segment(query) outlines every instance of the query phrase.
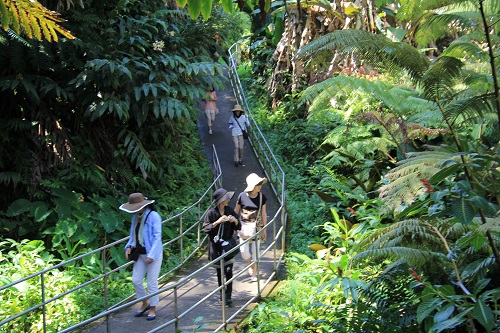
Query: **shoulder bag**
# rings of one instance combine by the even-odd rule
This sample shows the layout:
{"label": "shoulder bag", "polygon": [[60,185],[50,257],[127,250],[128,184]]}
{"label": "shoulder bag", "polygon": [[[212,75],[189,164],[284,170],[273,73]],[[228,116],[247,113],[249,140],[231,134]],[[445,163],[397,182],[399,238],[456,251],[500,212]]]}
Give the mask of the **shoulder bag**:
{"label": "shoulder bag", "polygon": [[[214,238],[215,243],[218,251],[221,257],[227,253],[237,246],[237,242],[232,235],[228,240],[221,239],[220,236],[222,234],[221,229],[222,231],[224,227],[226,222],[221,225],[218,231],[217,238]],[[239,251],[234,251],[228,255],[224,258],[227,262],[228,261],[235,257]]]}
{"label": "shoulder bag", "polygon": [[248,139],[248,134],[247,130],[242,128],[238,120],[234,117],[235,120],[237,124],[240,128],[242,130],[243,136],[244,139]]}
{"label": "shoulder bag", "polygon": [[[136,261],[139,259],[140,253],[139,247],[135,246],[137,247],[131,247],[131,251],[128,256],[128,260],[131,261]],[[146,216],[144,222],[144,224],[147,220],[149,216],[152,211],[150,210]],[[139,240],[136,240],[136,246],[138,241]]]}
{"label": "shoulder bag", "polygon": [[241,230],[238,235],[243,239],[247,239],[253,237],[256,233],[262,227],[259,223],[262,203],[262,193],[259,193],[259,208],[256,215],[254,210],[253,211],[242,208],[240,215],[241,219]]}

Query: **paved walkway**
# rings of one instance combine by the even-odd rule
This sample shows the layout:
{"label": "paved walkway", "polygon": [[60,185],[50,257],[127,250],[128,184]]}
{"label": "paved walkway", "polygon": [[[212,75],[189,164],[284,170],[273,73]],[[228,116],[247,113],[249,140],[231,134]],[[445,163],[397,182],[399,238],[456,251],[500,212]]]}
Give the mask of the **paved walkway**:
{"label": "paved walkway", "polygon": [[[248,143],[246,143],[243,160],[244,166],[235,167],[233,160],[233,147],[230,130],[228,128],[228,122],[235,100],[230,84],[228,83],[224,90],[217,90],[219,114],[212,127],[213,135],[208,134],[208,129],[204,115],[200,112],[198,128],[209,162],[211,160],[212,146],[216,147],[222,171],[222,181],[223,187],[230,191],[235,191],[235,195],[229,205],[234,207],[237,195],[246,187],[245,180],[247,175],[254,172],[264,177],[263,171]],[[108,320],[83,331],[87,333],[110,333],[147,332],[174,318],[174,305],[172,292],[162,294],[157,309],[157,319],[153,321],[146,321],[144,317],[136,319],[133,315],[140,305],[136,304],[132,309],[115,313]],[[221,322],[222,316],[222,306],[218,299],[218,295],[214,296],[209,301],[194,310],[180,320],[180,332],[210,332],[216,329]],[[178,308],[179,313],[186,311],[210,292],[217,288],[217,278],[214,268],[209,268],[176,291],[180,301]],[[249,276],[243,269],[246,263],[238,254],[235,259],[234,269],[235,275],[240,274],[233,284],[233,307],[225,307],[226,319],[258,293],[258,284],[250,281]],[[279,205],[272,191],[268,185],[263,185],[262,192],[268,197],[267,208],[268,220],[273,217]],[[207,255],[205,254],[192,265],[166,284],[173,283],[177,281],[202,267],[208,262]],[[269,277],[273,269],[272,252],[269,252],[261,266],[260,275],[262,283]],[[173,325],[159,331],[175,333]],[[239,321],[235,320],[229,325],[228,329]]]}

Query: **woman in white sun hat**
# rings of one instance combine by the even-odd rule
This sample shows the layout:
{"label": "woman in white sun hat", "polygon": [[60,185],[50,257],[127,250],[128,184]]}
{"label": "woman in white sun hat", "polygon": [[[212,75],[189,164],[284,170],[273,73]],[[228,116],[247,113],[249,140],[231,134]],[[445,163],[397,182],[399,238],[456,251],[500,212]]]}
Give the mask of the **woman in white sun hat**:
{"label": "woman in white sun hat", "polygon": [[[242,229],[239,233],[240,239],[240,243],[242,243],[258,230],[267,224],[267,217],[266,206],[267,198],[261,191],[261,186],[267,182],[267,178],[261,177],[254,173],[247,176],[246,181],[247,186],[243,193],[239,194],[235,207],[235,212],[239,215]],[[264,243],[267,237],[264,231],[259,237],[253,239],[254,240],[245,244],[240,247],[240,251],[242,256],[248,263],[253,265],[249,268],[249,274],[252,282],[257,281],[256,256],[256,250],[260,245],[261,239]]]}
{"label": "woman in white sun hat", "polygon": [[[125,255],[128,260],[134,260],[132,281],[136,293],[136,297],[140,298],[158,291],[158,278],[162,264],[163,254],[161,223],[161,218],[153,205],[154,200],[149,200],[140,193],[133,193],[129,195],[128,202],[121,205],[119,209],[128,213],[133,214],[130,232],[130,238],[125,246]],[[146,320],[152,320],[156,319],[156,307],[159,301],[159,295],[155,295],[147,299],[143,300],[140,310],[135,313],[135,317],[140,317],[149,311]],[[144,281],[145,277],[147,282],[147,293],[144,287]]]}

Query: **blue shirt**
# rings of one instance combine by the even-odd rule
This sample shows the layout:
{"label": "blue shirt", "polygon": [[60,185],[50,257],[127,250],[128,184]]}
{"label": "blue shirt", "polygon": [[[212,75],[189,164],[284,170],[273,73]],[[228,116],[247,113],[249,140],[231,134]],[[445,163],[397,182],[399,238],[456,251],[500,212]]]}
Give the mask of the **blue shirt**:
{"label": "blue shirt", "polygon": [[[161,219],[160,215],[156,211],[152,211],[148,208],[143,214],[148,217],[144,224],[143,231],[144,245],[146,249],[147,258],[150,258],[154,260],[160,259],[162,256],[163,247],[162,240],[161,223]],[[132,218],[132,222],[130,230],[130,238],[125,246],[125,249],[129,247],[134,246],[133,241],[134,239],[133,234],[138,221],[136,213]]]}

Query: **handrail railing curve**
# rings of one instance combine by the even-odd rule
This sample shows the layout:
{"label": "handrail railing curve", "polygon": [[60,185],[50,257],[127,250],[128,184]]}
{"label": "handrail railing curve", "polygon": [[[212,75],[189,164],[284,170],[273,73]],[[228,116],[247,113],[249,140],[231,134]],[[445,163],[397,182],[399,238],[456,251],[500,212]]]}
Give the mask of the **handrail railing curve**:
{"label": "handrail railing curve", "polygon": [[[96,315],[71,326],[58,330],[58,333],[71,332],[103,318],[109,319],[110,315],[152,296],[148,295],[143,298],[135,298],[135,295],[128,295],[120,301],[110,305],[107,304],[108,295],[107,282],[113,274],[133,264],[129,262],[113,269],[108,269],[106,262],[107,255],[114,247],[123,246],[129,237],[119,240],[36,273],[0,287],[0,293],[6,289],[32,279],[40,279],[42,302],[9,317],[0,319],[0,333],[2,333],[2,325],[6,324],[32,312],[41,310],[43,314],[43,328],[41,332],[49,332],[47,327],[46,308],[54,302],[93,283],[103,283],[105,303],[105,309]],[[173,295],[173,317],[148,332],[157,332],[169,326],[174,326],[175,330],[179,329],[181,320],[210,300],[213,296],[226,288],[228,284],[246,274],[251,265],[250,263],[236,272],[230,281],[224,281],[221,286],[209,292],[180,314],[179,305],[182,296],[178,292],[180,288],[194,279],[198,279],[207,270],[215,265],[224,265],[225,255],[204,265],[195,271],[175,282],[167,281],[167,277],[184,266],[188,261],[203,250],[207,243],[207,237],[202,230],[203,221],[207,212],[212,206],[212,195],[214,190],[222,186],[222,172],[215,147],[212,147],[212,169],[214,177],[212,183],[197,201],[179,213],[166,219],[162,223],[173,223],[178,220],[179,235],[165,242],[162,246],[167,247],[177,243],[180,251],[180,259],[178,264],[160,277],[162,284],[156,294],[164,294],[169,293]],[[266,287],[277,278],[277,268],[282,262],[284,256],[286,223],[287,217],[285,202],[285,174],[252,116],[236,70],[239,45],[235,44],[229,50],[230,62],[229,71],[232,88],[238,102],[244,106],[250,117],[252,131],[250,141],[252,147],[269,181],[271,187],[279,202],[279,206],[275,214],[268,222],[265,228],[261,229],[256,236],[246,240],[243,244],[253,241],[263,232],[267,232],[269,242],[261,249],[257,248],[257,267],[266,256],[272,255],[273,270],[265,281],[258,277],[257,284],[257,293],[235,312],[229,315],[224,307],[221,308],[221,318],[214,330],[216,332],[225,329],[229,323],[240,315],[249,305],[257,300]],[[44,287],[44,277],[52,270],[60,269],[69,264],[82,260],[91,255],[100,255],[103,261],[103,272],[98,276],[58,295],[46,297]],[[183,239],[188,235],[196,234],[196,246],[188,253],[184,253]],[[191,218],[186,222],[183,218],[194,211],[196,212],[196,222]],[[231,251],[239,251],[240,244]],[[108,319],[107,331],[111,332]],[[223,299],[225,293],[221,292]]]}

